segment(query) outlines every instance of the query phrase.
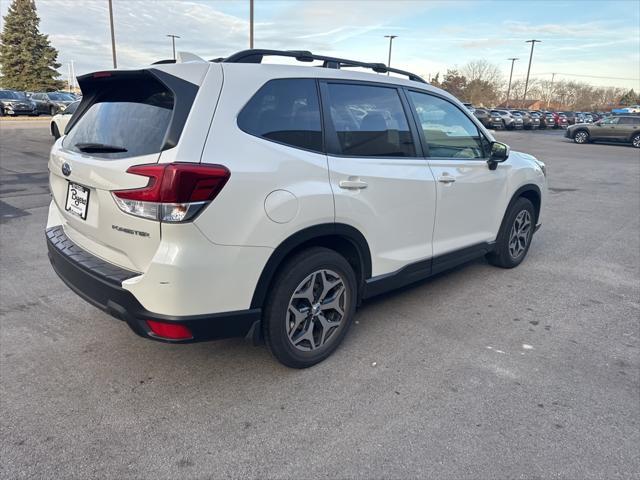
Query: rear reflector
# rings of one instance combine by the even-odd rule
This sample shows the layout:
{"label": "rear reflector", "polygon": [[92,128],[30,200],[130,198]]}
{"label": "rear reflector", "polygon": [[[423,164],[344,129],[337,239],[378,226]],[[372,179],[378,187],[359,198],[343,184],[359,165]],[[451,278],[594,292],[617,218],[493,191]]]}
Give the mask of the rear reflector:
{"label": "rear reflector", "polygon": [[126,173],[150,177],[147,186],[136,189],[113,191],[114,199],[121,210],[132,215],[167,222],[180,222],[187,221],[193,218],[218,195],[230,177],[230,172],[226,167],[219,165],[214,165],[187,163],[173,163],[169,164],[154,164],[131,166]]}
{"label": "rear reflector", "polygon": [[180,324],[166,323],[150,320],[146,320],[147,323],[155,336],[165,339],[174,340],[186,340],[194,338],[191,332],[186,326]]}

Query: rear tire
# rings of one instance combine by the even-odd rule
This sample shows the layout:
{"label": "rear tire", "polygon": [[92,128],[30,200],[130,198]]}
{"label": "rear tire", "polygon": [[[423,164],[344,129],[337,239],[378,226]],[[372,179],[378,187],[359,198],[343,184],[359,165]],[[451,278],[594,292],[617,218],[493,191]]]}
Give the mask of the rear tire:
{"label": "rear tire", "polygon": [[632,136],[631,141],[632,146],[636,148],[640,148],[640,133],[637,133]]}
{"label": "rear tire", "polygon": [[51,106],[49,112],[51,116],[54,116],[56,113],[56,108],[53,106]]}
{"label": "rear tire", "polygon": [[346,259],[334,251],[326,248],[314,247],[296,254],[283,265],[273,283],[264,309],[263,330],[265,341],[274,356],[284,365],[294,368],[306,368],[321,362],[335,351],[348,331],[355,314],[357,295],[357,286],[356,275]]}
{"label": "rear tire", "polygon": [[589,134],[586,130],[578,130],[578,131],[574,133],[574,142],[578,144],[585,144],[589,142],[590,141]]}
{"label": "rear tire", "polygon": [[519,265],[523,261],[527,254],[531,243],[533,232],[535,228],[536,211],[531,201],[523,197],[519,197],[511,207],[506,214],[497,238],[494,251],[487,255],[487,260],[493,265],[503,268],[513,268]]}

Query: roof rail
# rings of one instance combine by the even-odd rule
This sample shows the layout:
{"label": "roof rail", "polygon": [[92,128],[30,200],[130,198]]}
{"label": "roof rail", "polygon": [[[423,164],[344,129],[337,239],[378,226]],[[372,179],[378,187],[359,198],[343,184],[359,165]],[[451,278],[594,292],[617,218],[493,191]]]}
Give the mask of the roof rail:
{"label": "roof rail", "polygon": [[273,56],[294,58],[298,61],[303,62],[311,62],[315,60],[323,61],[322,67],[327,68],[339,69],[343,67],[358,67],[370,69],[377,73],[385,73],[389,72],[407,76],[410,80],[423,83],[428,83],[419,76],[410,72],[394,68],[388,67],[382,63],[371,63],[314,54],[309,51],[283,50],[254,49],[240,51],[225,58],[218,58],[211,60],[212,62],[235,63],[261,63],[265,56]]}

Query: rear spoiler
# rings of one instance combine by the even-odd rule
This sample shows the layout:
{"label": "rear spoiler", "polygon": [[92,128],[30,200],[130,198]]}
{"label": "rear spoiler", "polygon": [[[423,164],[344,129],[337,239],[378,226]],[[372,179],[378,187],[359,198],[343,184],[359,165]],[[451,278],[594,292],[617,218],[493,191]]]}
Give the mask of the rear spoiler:
{"label": "rear spoiler", "polygon": [[101,71],[83,75],[77,78],[83,96],[81,101],[65,129],[65,134],[71,129],[93,104],[100,99],[101,95],[113,90],[121,88],[127,88],[127,82],[148,78],[158,82],[171,91],[174,97],[174,106],[172,116],[163,145],[162,150],[166,150],[176,146],[181,134],[199,88],[197,85],[157,69],[152,68],[139,70],[123,70]]}

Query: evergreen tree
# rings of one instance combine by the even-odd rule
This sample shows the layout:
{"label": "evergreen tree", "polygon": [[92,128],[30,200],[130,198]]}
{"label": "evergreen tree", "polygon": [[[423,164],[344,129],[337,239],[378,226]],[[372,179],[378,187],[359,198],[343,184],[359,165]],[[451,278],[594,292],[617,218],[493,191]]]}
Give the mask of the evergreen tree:
{"label": "evergreen tree", "polygon": [[635,91],[632,89],[620,98],[619,104],[622,105],[636,105],[636,104],[640,103],[640,96],[636,95]]}
{"label": "evergreen tree", "polygon": [[4,19],[4,27],[0,37],[0,60],[2,75],[1,81],[3,88],[29,91],[54,90],[62,87],[63,82],[55,79],[61,75],[55,70],[61,66],[57,61],[58,51],[52,47],[47,36],[39,32],[39,18],[36,11],[35,0],[13,0]]}

